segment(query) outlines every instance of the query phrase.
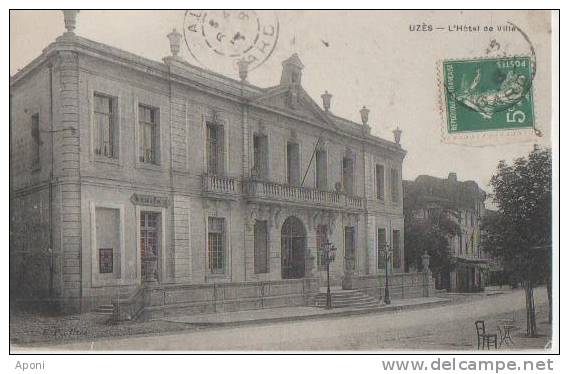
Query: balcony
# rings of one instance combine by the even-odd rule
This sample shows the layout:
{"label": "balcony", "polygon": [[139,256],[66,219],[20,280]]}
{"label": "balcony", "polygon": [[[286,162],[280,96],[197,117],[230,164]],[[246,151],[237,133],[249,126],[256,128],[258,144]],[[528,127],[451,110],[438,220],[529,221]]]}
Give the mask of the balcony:
{"label": "balcony", "polygon": [[226,176],[204,174],[202,177],[202,195],[213,198],[237,200],[240,194],[239,182],[238,178]]}
{"label": "balcony", "polygon": [[324,207],[339,210],[363,211],[364,207],[363,199],[355,196],[349,196],[343,193],[327,191],[323,191],[311,188],[302,187],[265,181],[250,180],[243,183],[249,201],[256,201],[283,202],[295,205],[304,206]]}

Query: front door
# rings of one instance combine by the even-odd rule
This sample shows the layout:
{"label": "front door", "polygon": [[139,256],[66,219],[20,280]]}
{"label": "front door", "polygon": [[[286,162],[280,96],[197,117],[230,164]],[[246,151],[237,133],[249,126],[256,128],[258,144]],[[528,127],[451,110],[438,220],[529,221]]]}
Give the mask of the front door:
{"label": "front door", "polygon": [[295,279],[304,277],[305,271],[306,237],[306,233],[302,223],[297,217],[289,217],[284,221],[281,233],[281,263],[282,279]]}

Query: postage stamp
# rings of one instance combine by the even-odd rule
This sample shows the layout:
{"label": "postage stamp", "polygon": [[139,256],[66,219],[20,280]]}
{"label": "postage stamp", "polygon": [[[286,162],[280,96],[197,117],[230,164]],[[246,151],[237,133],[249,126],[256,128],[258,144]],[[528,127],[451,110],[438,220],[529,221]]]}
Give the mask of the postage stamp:
{"label": "postage stamp", "polygon": [[447,140],[472,139],[482,134],[499,135],[539,135],[539,131],[536,127],[534,107],[532,82],[535,75],[535,65],[530,56],[505,56],[499,57],[442,61],[441,74],[442,115],[444,123],[443,139]]}
{"label": "postage stamp", "polygon": [[226,71],[237,69],[237,61],[244,60],[248,62],[248,70],[251,71],[258,67],[270,57],[277,43],[279,34],[279,23],[276,13],[272,11],[238,10],[186,10],[184,20],[184,37],[188,50],[195,60],[204,66],[216,66],[217,70]]}

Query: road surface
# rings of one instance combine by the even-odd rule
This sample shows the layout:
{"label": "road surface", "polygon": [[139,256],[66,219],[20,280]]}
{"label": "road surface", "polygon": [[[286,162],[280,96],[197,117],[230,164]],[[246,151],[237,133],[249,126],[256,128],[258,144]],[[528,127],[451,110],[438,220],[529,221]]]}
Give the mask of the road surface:
{"label": "road surface", "polygon": [[[238,350],[242,351],[265,350],[301,351],[306,350],[364,350],[368,351],[385,350],[476,350],[476,335],[474,327],[474,320],[485,319],[488,329],[495,332],[498,319],[514,316],[519,329],[514,333],[515,345],[512,349],[543,349],[548,337],[535,338],[531,339],[523,337],[525,325],[525,299],[522,289],[498,295],[489,296],[477,295],[469,296],[466,302],[447,304],[431,308],[333,318],[207,329],[156,336],[139,336],[73,343],[49,347],[50,350],[95,350],[99,351],[122,350],[190,351],[203,350]],[[547,297],[544,288],[535,291],[537,309],[542,320],[547,312]],[[543,334],[547,333],[548,325],[540,323],[537,330]]]}

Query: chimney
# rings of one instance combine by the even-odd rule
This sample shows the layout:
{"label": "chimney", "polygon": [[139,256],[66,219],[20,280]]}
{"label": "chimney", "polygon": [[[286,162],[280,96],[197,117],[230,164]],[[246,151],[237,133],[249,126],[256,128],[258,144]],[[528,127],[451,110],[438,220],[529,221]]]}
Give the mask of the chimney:
{"label": "chimney", "polygon": [[78,10],[62,10],[64,17],[65,28],[66,28],[68,34],[74,34],[74,31],[76,27],[76,20],[77,16],[80,11]]}
{"label": "chimney", "polygon": [[323,101],[323,107],[326,112],[328,112],[330,111],[331,103],[331,99],[333,96],[326,90],[324,94],[321,95],[321,97]]}

